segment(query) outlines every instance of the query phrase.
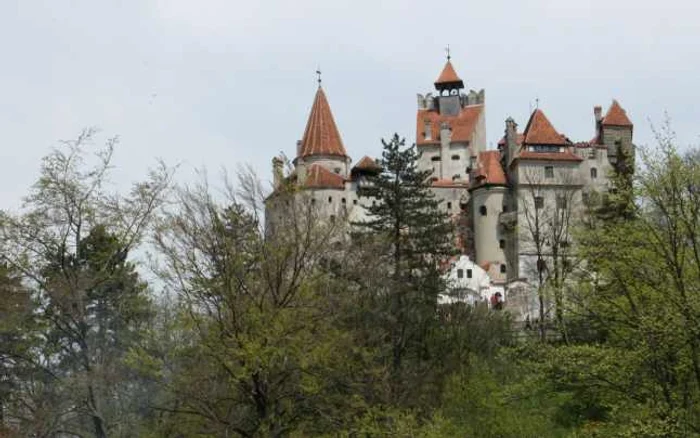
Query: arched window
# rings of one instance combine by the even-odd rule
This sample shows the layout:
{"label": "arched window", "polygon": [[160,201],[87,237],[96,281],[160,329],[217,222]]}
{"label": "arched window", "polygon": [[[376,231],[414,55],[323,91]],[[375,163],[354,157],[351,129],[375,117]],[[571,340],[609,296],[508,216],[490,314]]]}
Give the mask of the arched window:
{"label": "arched window", "polygon": [[500,267],[500,272],[502,273],[506,273],[506,266],[505,264],[501,264]]}
{"label": "arched window", "polygon": [[332,203],[332,197],[328,197],[328,202],[331,203]]}
{"label": "arched window", "polygon": [[483,216],[487,216],[487,207],[483,205],[479,207],[479,210],[481,215]]}
{"label": "arched window", "polygon": [[597,169],[593,167],[593,168],[590,169],[590,173],[591,179],[596,179],[597,177]]}

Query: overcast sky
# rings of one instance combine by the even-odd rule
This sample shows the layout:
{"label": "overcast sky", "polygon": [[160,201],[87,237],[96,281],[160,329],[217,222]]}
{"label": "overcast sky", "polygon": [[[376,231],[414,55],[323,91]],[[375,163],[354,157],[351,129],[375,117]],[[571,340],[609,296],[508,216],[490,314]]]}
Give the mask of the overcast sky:
{"label": "overcast sky", "polygon": [[453,63],[468,88],[486,89],[487,140],[491,146],[502,136],[505,118],[512,115],[523,128],[535,98],[558,130],[574,140],[589,140],[593,135],[592,107],[598,103],[605,108],[617,97],[634,123],[636,144],[653,144],[649,121],[660,122],[667,109],[682,145],[699,143],[700,2],[688,0],[644,0],[414,1],[314,0],[266,1],[246,0],[74,0],[4,0],[0,2],[0,137],[0,208],[15,208],[38,174],[40,159],[61,139],[72,139],[86,126],[100,127],[103,139],[116,134],[122,138],[115,155],[115,179],[119,185],[141,178],[158,157],[181,165],[178,180],[191,180],[194,168],[206,167],[215,175],[222,166],[234,171],[238,163],[250,163],[266,181],[270,178],[270,157],[282,151],[291,157],[303,132],[316,87],[314,71],[321,65],[324,86],[347,150],[355,162],[364,154],[379,155],[379,139],[398,132],[413,142],[417,93],[429,92],[444,63],[444,46],[451,45]]}

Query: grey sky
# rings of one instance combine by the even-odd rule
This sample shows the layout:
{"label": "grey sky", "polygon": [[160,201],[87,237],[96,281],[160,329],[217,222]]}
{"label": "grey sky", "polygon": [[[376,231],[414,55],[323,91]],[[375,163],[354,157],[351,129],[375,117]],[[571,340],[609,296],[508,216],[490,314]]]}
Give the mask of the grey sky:
{"label": "grey sky", "polygon": [[5,0],[0,3],[0,49],[3,61],[0,70],[0,208],[15,208],[37,175],[41,159],[59,139],[73,139],[84,126],[98,126],[105,136],[119,134],[115,179],[120,185],[142,176],[158,156],[171,163],[183,162],[178,179],[191,179],[193,168],[205,166],[213,173],[248,161],[268,180],[270,158],[281,150],[291,156],[303,130],[316,87],[314,71],[320,63],[325,88],[345,144],[353,160],[380,153],[379,139],[396,131],[414,141],[415,94],[429,92],[444,63],[444,45],[451,44],[454,65],[469,89],[486,88],[488,142],[495,144],[502,135],[504,118],[512,115],[523,128],[536,97],[556,128],[574,140],[589,140],[593,133],[592,107],[599,103],[606,109],[613,97],[619,100],[635,124],[636,144],[652,143],[648,119],[660,122],[668,109],[681,144],[697,143],[700,93],[696,83],[700,75],[700,2],[676,0],[656,1],[637,0],[421,1],[259,1],[221,0],[61,1]]}

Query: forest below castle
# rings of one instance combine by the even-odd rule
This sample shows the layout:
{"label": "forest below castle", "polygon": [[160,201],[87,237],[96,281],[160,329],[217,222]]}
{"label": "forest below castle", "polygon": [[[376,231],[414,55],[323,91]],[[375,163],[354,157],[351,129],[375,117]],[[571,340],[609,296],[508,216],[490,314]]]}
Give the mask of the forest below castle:
{"label": "forest below castle", "polygon": [[[416,170],[416,151],[397,136],[383,143],[382,173],[375,178],[370,221],[358,224],[322,221],[294,184],[286,184],[270,195],[252,172],[243,170],[230,181],[175,185],[172,168],[161,164],[126,193],[114,193],[108,180],[115,140],[102,141],[89,129],[74,141],[64,143],[41,161],[41,174],[17,212],[3,212],[0,216],[0,431],[2,437],[382,437],[668,437],[700,436],[700,149],[679,148],[667,126],[657,133],[657,144],[638,149],[633,166],[616,168],[609,192],[589,198],[586,216],[576,223],[568,256],[573,269],[566,282],[542,282],[534,292],[556,312],[528,331],[511,319],[506,302],[501,312],[457,302],[438,306],[437,297],[447,289],[443,266],[454,254],[454,227],[429,190],[427,175]],[[265,218],[266,203],[275,205],[277,213]]]}

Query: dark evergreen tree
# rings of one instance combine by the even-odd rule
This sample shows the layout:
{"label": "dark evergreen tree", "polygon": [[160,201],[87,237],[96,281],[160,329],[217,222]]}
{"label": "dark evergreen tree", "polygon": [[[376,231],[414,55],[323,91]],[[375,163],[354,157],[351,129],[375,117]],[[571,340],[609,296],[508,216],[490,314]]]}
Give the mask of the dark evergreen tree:
{"label": "dark evergreen tree", "polygon": [[433,337],[439,323],[436,317],[438,294],[446,289],[441,269],[454,252],[455,244],[452,225],[446,212],[439,209],[440,203],[430,189],[431,172],[419,170],[417,166],[418,153],[415,146],[405,147],[405,140],[395,134],[389,142],[381,140],[384,148],[381,161],[382,172],[371,179],[372,185],[371,195],[376,199],[368,208],[368,220],[354,224],[356,229],[355,240],[358,245],[372,241],[374,250],[381,248],[378,258],[386,267],[386,286],[381,291],[369,291],[377,296],[370,311],[375,313],[375,322],[380,326],[373,329],[385,346],[385,359],[392,368],[391,397],[396,402],[415,400],[408,388],[418,388],[434,367]]}

